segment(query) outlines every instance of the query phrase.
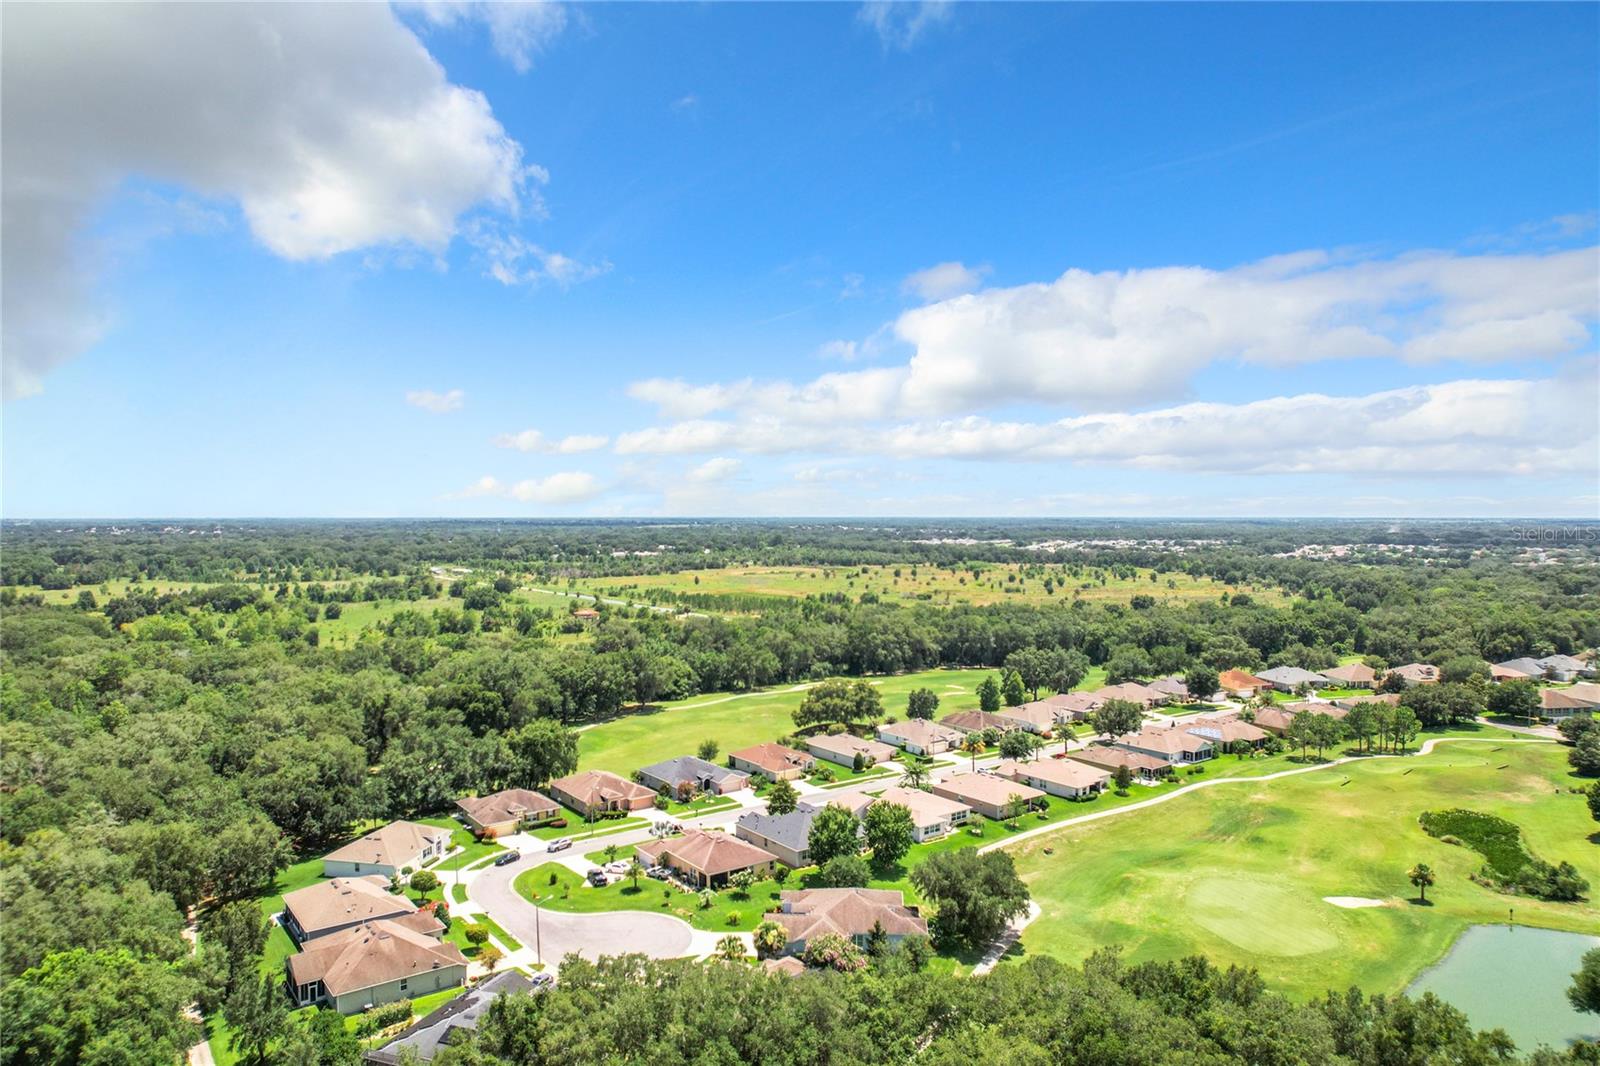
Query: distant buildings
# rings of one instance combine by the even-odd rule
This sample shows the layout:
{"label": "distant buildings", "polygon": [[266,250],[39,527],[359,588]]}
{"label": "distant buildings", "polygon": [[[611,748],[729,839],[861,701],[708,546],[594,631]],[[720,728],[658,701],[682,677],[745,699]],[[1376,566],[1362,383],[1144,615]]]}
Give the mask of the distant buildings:
{"label": "distant buildings", "polygon": [[926,720],[916,719],[906,719],[898,722],[881,724],[877,728],[877,737],[882,742],[904,750],[910,754],[921,756],[933,756],[960,746],[964,735],[955,729]]}
{"label": "distant buildings", "polygon": [[899,753],[896,748],[882,742],[858,737],[845,733],[840,733],[810,738],[807,743],[809,752],[815,757],[848,767],[852,767],[858,754],[869,764],[885,762],[896,757]]}

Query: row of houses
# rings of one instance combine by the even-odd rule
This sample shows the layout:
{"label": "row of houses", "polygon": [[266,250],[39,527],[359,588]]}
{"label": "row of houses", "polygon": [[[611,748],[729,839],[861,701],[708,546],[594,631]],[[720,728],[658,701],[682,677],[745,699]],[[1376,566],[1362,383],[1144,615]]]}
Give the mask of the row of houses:
{"label": "row of houses", "polygon": [[1570,682],[1582,677],[1592,677],[1596,675],[1596,664],[1592,661],[1562,654],[1540,658],[1522,657],[1490,665],[1491,677],[1494,681],[1519,680]]}

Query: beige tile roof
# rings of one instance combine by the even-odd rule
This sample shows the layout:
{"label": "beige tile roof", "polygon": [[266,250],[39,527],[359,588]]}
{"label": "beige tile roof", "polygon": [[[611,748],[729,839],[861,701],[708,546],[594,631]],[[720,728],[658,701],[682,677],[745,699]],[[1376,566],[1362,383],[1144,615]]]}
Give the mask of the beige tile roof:
{"label": "beige tile roof", "polygon": [[953,729],[930,721],[918,719],[909,719],[898,722],[879,725],[878,730],[880,736],[894,736],[921,747],[925,747],[935,741],[957,744],[962,740],[962,734]]}
{"label": "beige tile roof", "polygon": [[457,801],[457,807],[483,825],[512,821],[528,816],[537,817],[557,812],[561,809],[555,801],[536,791],[517,788],[503,790],[484,797],[465,797]]}
{"label": "beige tile roof", "polygon": [[1144,685],[1134,682],[1126,682],[1115,685],[1105,686],[1093,693],[1103,700],[1118,699],[1150,705],[1164,698],[1164,694],[1151,689]]}
{"label": "beige tile roof", "polygon": [[[1575,710],[1600,708],[1600,686],[1591,685],[1585,686],[1575,685],[1568,689],[1546,688],[1540,690],[1541,708],[1549,710]],[[1579,691],[1581,689],[1597,690],[1592,693]]]}
{"label": "beige tile roof", "polygon": [[806,973],[806,966],[800,959],[793,956],[785,956],[765,959],[761,964],[764,971],[792,976]]}
{"label": "beige tile roof", "polygon": [[1262,688],[1270,687],[1269,683],[1258,677],[1245,671],[1235,669],[1231,669],[1220,673],[1219,678],[1219,684],[1222,689],[1230,691],[1244,689],[1258,690]]}
{"label": "beige tile roof", "polygon": [[1087,765],[1113,769],[1120,766],[1127,766],[1130,770],[1163,772],[1172,770],[1170,764],[1155,756],[1104,745],[1093,745],[1082,750],[1068,753],[1067,758]]}
{"label": "beige tile roof", "polygon": [[[981,732],[991,728],[1001,732],[1006,732],[1020,728],[1017,722],[1002,713],[991,713],[978,710],[967,710],[950,714],[940,719],[938,724],[964,733]],[[1020,706],[1011,710],[1021,710]]]}
{"label": "beige tile roof", "polygon": [[884,933],[892,936],[927,935],[927,922],[913,909],[905,906],[902,892],[856,888],[825,888],[780,893],[780,912],[766,916],[784,928],[790,941],[808,940],[822,933],[835,933],[844,937],[865,936],[880,924]]}
{"label": "beige tile roof", "polygon": [[1004,779],[991,774],[969,773],[956,774],[935,783],[931,786],[935,794],[969,804],[981,803],[996,807],[1002,807],[1017,795],[1026,803],[1045,797],[1045,792],[1016,781]]}
{"label": "beige tile roof", "polygon": [[593,806],[604,802],[621,801],[634,801],[646,797],[654,797],[655,793],[647,787],[607,771],[590,770],[577,773],[551,782],[550,790],[558,790],[572,797],[582,806]]}
{"label": "beige tile roof", "polygon": [[1438,680],[1438,668],[1432,664],[1413,663],[1393,668],[1389,672],[1415,683],[1421,683],[1434,682]]}
{"label": "beige tile roof", "polygon": [[1063,718],[1070,718],[1073,709],[1058,703],[1053,703],[1048,700],[1038,700],[1012,707],[1006,707],[996,713],[996,717],[1009,720],[1008,724],[1019,722],[1045,729],[1053,727]]}
{"label": "beige tile roof", "polygon": [[840,733],[809,738],[808,744],[824,751],[851,758],[858,752],[879,762],[895,758],[900,754],[899,749],[876,740],[856,737],[845,733]]}
{"label": "beige tile roof", "polygon": [[1204,736],[1216,742],[1229,743],[1240,741],[1255,743],[1263,740],[1269,735],[1264,729],[1234,717],[1219,719],[1201,717],[1187,721],[1180,726],[1184,730]]}
{"label": "beige tile roof", "polygon": [[786,772],[795,769],[804,769],[814,764],[814,756],[779,744],[769,742],[738,750],[730,753],[730,758],[737,758],[774,774]]}
{"label": "beige tile roof", "polygon": [[283,903],[307,937],[315,937],[322,931],[355,922],[404,916],[415,912],[418,908],[402,894],[392,894],[387,890],[388,879],[379,874],[365,877],[333,878],[284,894]]}
{"label": "beige tile roof", "polygon": [[775,860],[777,856],[755,845],[727,833],[689,829],[681,837],[664,839],[638,845],[635,850],[657,861],[667,859],[673,865],[711,876],[732,872]]}
{"label": "beige tile roof", "polygon": [[465,966],[467,961],[455,944],[439,941],[396,921],[378,920],[329,935],[311,943],[306,949],[288,960],[289,977],[296,985],[321,980],[330,994],[337,996],[453,965]]}
{"label": "beige tile roof", "polygon": [[1353,663],[1322,671],[1323,676],[1337,681],[1372,683],[1376,678],[1376,673],[1371,667],[1361,663]]}
{"label": "beige tile roof", "polygon": [[371,832],[324,856],[324,860],[402,867],[416,858],[424,849],[429,841],[450,836],[452,830],[406,821],[397,820]]}
{"label": "beige tile roof", "polygon": [[1016,781],[1022,777],[1049,782],[1065,788],[1089,789],[1109,781],[1110,775],[1107,771],[1067,759],[1048,758],[1021,763],[1010,761],[1002,761],[994,767],[993,772],[996,776]]}
{"label": "beige tile roof", "polygon": [[1215,741],[1177,728],[1157,728],[1147,727],[1138,733],[1118,739],[1117,743],[1146,750],[1172,754],[1185,752],[1198,753],[1207,747],[1215,745]]}
{"label": "beige tile roof", "polygon": [[952,820],[955,816],[971,813],[968,806],[921,790],[892,786],[880,794],[878,799],[885,802],[900,804],[908,808],[916,825],[921,828]]}

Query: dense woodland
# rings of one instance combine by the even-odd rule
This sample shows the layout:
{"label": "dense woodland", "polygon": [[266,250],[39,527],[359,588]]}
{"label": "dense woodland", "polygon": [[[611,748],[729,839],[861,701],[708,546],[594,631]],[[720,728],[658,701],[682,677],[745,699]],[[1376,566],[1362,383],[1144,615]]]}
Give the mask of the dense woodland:
{"label": "dense woodland", "polygon": [[[0,1005],[8,1021],[0,1061],[158,1062],[195,1037],[180,1010],[235,992],[240,967],[219,935],[195,958],[180,934],[190,907],[207,917],[264,892],[288,863],[344,837],[355,820],[437,812],[468,791],[538,783],[575,765],[574,725],[605,719],[639,703],[799,680],[952,666],[999,667],[1036,648],[1106,668],[1114,681],[1195,667],[1325,666],[1347,653],[1394,663],[1493,660],[1582,650],[1600,643],[1600,571],[1593,542],[1562,543],[1563,565],[1528,565],[1527,546],[1497,526],[1299,528],[1285,524],[1073,527],[1001,524],[945,530],[774,524],[212,523],[118,533],[7,525],[0,599],[0,908]],[[464,1050],[454,1062],[745,1061],[757,1032],[770,1062],[862,1062],[922,1060],[1358,1062],[1499,1061],[1502,1050],[1441,1006],[1344,999],[1295,1009],[1262,992],[1256,978],[1190,966],[1121,968],[1101,957],[1082,974],[1039,959],[972,985],[905,977],[892,967],[780,989],[751,972],[629,963],[563,974],[562,991],[487,1026],[481,1050]],[[745,562],[890,563],[958,567],[975,559],[1067,567],[1152,566],[1281,588],[1288,606],[1236,596],[1172,607],[1153,603],[903,607],[842,599],[766,600],[758,612],[687,615],[608,607],[594,625],[513,595],[519,580]],[[426,601],[438,596],[452,607],[403,607],[355,640],[334,647],[318,629],[352,601]],[[1353,562],[1280,557],[1302,543],[1421,544],[1422,555],[1374,549]],[[629,1027],[594,1001],[632,1001],[651,1016],[695,1015],[695,1025]],[[141,583],[111,595],[89,588],[69,606],[45,606],[30,587],[63,588],[132,579]],[[1143,541],[1038,555],[1014,545],[1067,537]],[[158,580],[217,584],[164,594],[141,586]],[[950,536],[1014,544],[917,544]],[[37,1058],[52,1040],[74,1057]],[[612,556],[674,545],[657,556]]]}

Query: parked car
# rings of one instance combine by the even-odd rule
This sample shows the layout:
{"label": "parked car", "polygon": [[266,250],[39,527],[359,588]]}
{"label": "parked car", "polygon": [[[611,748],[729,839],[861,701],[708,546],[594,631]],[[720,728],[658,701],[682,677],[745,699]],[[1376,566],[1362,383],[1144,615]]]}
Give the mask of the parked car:
{"label": "parked car", "polygon": [[606,864],[604,868],[606,872],[613,874],[624,874],[629,868],[631,864],[629,860],[617,860]]}
{"label": "parked car", "polygon": [[665,880],[669,877],[669,873],[666,867],[660,865],[650,867],[646,870],[646,874],[650,878],[658,880]]}
{"label": "parked car", "polygon": [[610,882],[604,870],[598,868],[594,868],[588,871],[587,879],[590,884],[595,887],[604,887]]}
{"label": "parked car", "polygon": [[548,842],[546,848],[547,852],[555,852],[569,849],[572,843],[571,838],[558,838]]}
{"label": "parked car", "polygon": [[543,972],[536,972],[529,977],[535,991],[545,990],[551,987],[555,984],[555,978],[552,974]]}
{"label": "parked car", "polygon": [[514,850],[508,850],[496,857],[493,865],[498,867],[509,865],[518,861],[521,858],[520,851]]}

